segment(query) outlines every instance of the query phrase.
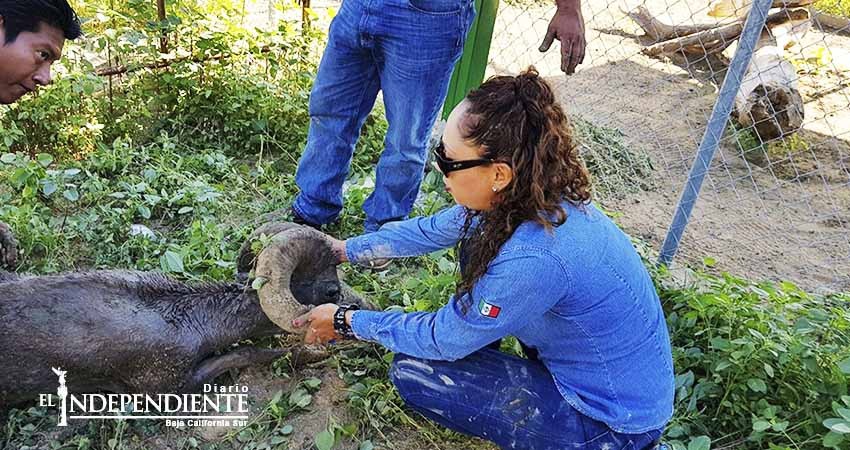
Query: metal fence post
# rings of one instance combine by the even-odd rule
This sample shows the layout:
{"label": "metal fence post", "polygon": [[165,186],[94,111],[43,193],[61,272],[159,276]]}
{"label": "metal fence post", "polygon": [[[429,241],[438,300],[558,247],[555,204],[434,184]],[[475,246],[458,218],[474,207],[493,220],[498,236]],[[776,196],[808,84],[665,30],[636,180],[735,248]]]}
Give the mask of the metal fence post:
{"label": "metal fence post", "polygon": [[739,41],[739,46],[728,69],[696,156],[683,191],[673,219],[662,247],[659,259],[660,264],[667,265],[671,262],[677,251],[684,231],[688,223],[694,204],[698,198],[702,183],[723,135],[733,104],[737,92],[750,63],[756,44],[764,26],[772,0],[754,0]]}
{"label": "metal fence post", "polygon": [[464,47],[462,56],[456,65],[452,76],[443,110],[443,119],[447,118],[452,109],[463,100],[469,91],[479,86],[483,80],[488,61],[491,41],[500,0],[475,0],[476,16],[468,34]]}

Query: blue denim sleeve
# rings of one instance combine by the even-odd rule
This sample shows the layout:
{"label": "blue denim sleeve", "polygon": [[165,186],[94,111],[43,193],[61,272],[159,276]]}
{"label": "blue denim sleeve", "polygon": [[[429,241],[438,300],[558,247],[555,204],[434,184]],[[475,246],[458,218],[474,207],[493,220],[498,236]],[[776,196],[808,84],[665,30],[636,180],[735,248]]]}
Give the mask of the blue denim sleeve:
{"label": "blue denim sleeve", "polygon": [[464,207],[457,205],[441,211],[431,216],[419,217],[385,224],[376,232],[366,234],[346,240],[346,254],[349,261],[356,263],[381,258],[406,257],[422,255],[456,245],[460,238],[466,215],[466,211]]}
{"label": "blue denim sleeve", "polygon": [[377,342],[394,352],[427,359],[453,361],[464,357],[499,339],[526,327],[550,309],[568,293],[569,279],[560,262],[543,248],[523,248],[502,253],[492,262],[484,276],[476,283],[471,297],[467,294],[460,301],[453,295],[447,305],[433,313],[416,313],[357,311],[352,316],[352,328],[358,339]]}

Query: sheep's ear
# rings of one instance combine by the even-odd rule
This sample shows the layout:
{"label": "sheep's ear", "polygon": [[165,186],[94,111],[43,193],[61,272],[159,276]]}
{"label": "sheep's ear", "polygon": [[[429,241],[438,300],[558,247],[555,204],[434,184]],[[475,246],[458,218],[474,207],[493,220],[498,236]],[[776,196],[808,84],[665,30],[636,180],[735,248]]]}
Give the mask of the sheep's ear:
{"label": "sheep's ear", "polygon": [[340,304],[355,304],[364,310],[371,310],[376,311],[380,309],[377,306],[353,290],[347,283],[340,281],[341,288],[340,297]]}

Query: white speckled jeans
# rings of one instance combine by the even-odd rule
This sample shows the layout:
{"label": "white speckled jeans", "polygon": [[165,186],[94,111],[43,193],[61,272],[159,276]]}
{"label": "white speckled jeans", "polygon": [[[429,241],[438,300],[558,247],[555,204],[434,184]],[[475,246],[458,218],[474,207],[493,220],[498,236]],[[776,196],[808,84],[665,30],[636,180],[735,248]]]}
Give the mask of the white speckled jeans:
{"label": "white speckled jeans", "polygon": [[460,360],[449,362],[420,359],[397,354],[389,375],[407,405],[424,416],[452,430],[491,441],[505,449],[550,450],[573,449],[627,450],[653,449],[657,444],[664,430],[633,434],[617,433],[601,422],[592,419],[575,410],[560,394],[549,372],[542,363],[512,356],[487,348]]}

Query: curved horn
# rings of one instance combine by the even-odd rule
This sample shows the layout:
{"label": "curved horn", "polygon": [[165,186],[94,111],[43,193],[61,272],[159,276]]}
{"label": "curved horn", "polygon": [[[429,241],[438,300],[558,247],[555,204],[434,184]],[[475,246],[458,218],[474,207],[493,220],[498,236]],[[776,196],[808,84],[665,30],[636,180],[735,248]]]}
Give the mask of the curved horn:
{"label": "curved horn", "polygon": [[335,264],[331,243],[323,233],[308,227],[297,226],[278,233],[272,238],[272,243],[261,252],[257,259],[255,274],[265,280],[258,290],[258,295],[262,309],[272,322],[285,331],[293,333],[300,333],[303,331],[293,327],[291,321],[307,311],[310,307],[300,304],[294,297],[290,289],[290,283],[295,273],[318,273]]}
{"label": "curved horn", "polygon": [[299,225],[289,222],[276,222],[265,224],[255,230],[247,240],[242,244],[237,261],[237,280],[241,282],[247,281],[249,272],[253,269],[257,259],[255,253],[252,248],[254,242],[262,236],[274,236],[284,231],[299,227]]}

